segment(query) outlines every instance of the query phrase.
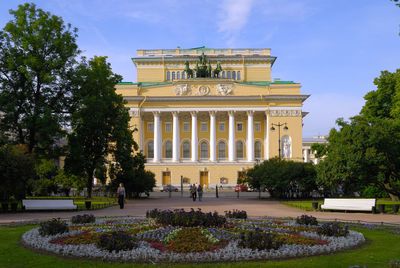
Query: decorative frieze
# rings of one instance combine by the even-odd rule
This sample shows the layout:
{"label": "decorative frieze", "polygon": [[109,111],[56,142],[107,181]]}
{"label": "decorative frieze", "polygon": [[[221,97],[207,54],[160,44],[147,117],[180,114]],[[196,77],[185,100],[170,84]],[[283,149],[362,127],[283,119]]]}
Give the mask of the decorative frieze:
{"label": "decorative frieze", "polygon": [[234,85],[232,84],[218,84],[216,89],[217,95],[221,95],[224,96],[229,95],[231,94],[234,87]]}
{"label": "decorative frieze", "polygon": [[270,116],[277,117],[293,117],[302,116],[302,111],[300,110],[270,110]]}
{"label": "decorative frieze", "polygon": [[178,96],[182,96],[187,95],[187,96],[191,95],[191,89],[189,84],[178,84],[174,86],[175,94]]}
{"label": "decorative frieze", "polygon": [[139,117],[139,108],[131,108],[130,107],[129,112],[130,117]]}
{"label": "decorative frieze", "polygon": [[210,88],[208,86],[204,85],[200,86],[199,85],[198,92],[195,94],[201,96],[205,96],[210,94]]}

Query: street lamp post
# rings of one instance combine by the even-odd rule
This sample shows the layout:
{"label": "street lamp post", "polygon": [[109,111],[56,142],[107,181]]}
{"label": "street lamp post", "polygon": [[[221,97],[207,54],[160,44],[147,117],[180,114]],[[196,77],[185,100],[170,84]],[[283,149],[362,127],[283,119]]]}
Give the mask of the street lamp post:
{"label": "street lamp post", "polygon": [[276,124],[272,123],[271,131],[275,131],[275,127],[278,127],[278,141],[279,155],[279,159],[281,159],[281,143],[280,128],[284,125],[283,130],[288,130],[287,123],[282,123],[278,122],[278,124]]}

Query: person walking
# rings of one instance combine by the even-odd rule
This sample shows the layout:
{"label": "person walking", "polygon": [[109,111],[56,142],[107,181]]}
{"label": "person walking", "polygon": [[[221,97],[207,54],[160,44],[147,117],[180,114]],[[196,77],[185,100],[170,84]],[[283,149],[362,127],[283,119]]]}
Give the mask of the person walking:
{"label": "person walking", "polygon": [[197,197],[197,189],[194,183],[191,188],[191,193],[193,201],[195,202]]}
{"label": "person walking", "polygon": [[197,189],[199,201],[201,202],[202,201],[203,189],[201,185],[199,185]]}
{"label": "person walking", "polygon": [[124,207],[124,199],[126,195],[125,189],[122,182],[121,184],[120,182],[118,189],[117,188],[118,202],[119,206],[120,204],[120,209],[123,209]]}

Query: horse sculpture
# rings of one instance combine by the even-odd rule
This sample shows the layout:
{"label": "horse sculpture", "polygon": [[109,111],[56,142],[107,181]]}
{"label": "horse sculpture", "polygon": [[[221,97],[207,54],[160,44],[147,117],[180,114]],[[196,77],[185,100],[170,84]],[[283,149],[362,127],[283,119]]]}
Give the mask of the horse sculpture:
{"label": "horse sculpture", "polygon": [[222,70],[221,64],[219,60],[217,63],[217,66],[215,70],[214,71],[214,78],[218,78],[219,74]]}
{"label": "horse sculpture", "polygon": [[189,66],[189,62],[187,60],[185,63],[185,67],[184,71],[185,71],[187,75],[187,79],[192,78],[193,78],[193,70],[191,70]]}

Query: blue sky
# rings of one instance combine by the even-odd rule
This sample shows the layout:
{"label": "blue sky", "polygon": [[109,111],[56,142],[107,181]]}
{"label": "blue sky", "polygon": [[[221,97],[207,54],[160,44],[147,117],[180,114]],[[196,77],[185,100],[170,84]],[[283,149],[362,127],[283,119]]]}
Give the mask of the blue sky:
{"label": "blue sky", "polygon": [[[39,7],[63,18],[66,23],[70,23],[79,30],[78,45],[86,57],[101,56],[108,56],[114,71],[124,77],[124,81],[136,81],[136,70],[130,58],[136,55],[136,49],[165,48],[189,48],[203,45],[216,48],[272,48],[271,54],[278,57],[272,69],[272,77],[302,83],[302,93],[312,95],[304,104],[304,111],[310,112],[304,119],[303,137],[328,134],[330,129],[335,126],[335,120],[340,117],[348,118],[358,113],[364,103],[363,96],[369,91],[376,89],[373,83],[374,78],[380,75],[381,70],[395,71],[400,65],[400,8],[388,0],[222,0],[187,0],[183,1],[139,0],[39,0],[33,1]],[[12,18],[7,11],[26,1],[14,1],[0,1],[0,24],[1,28]]]}

